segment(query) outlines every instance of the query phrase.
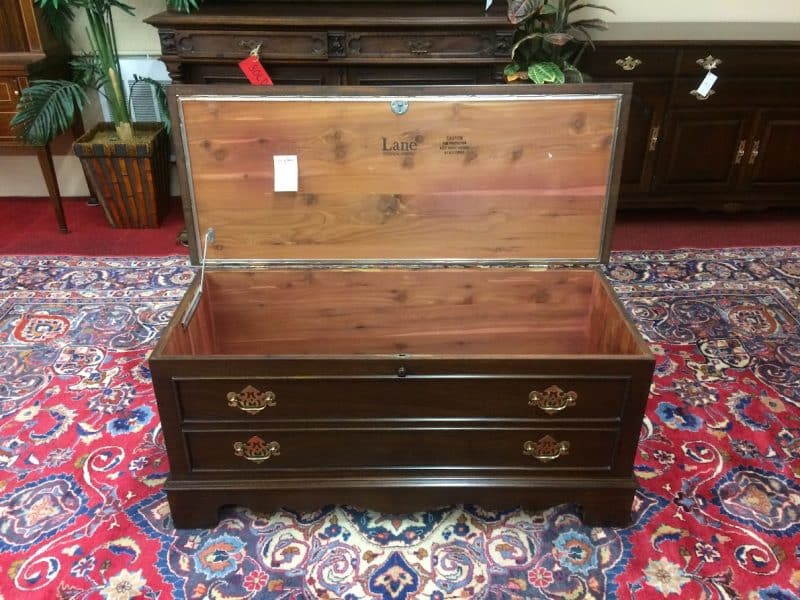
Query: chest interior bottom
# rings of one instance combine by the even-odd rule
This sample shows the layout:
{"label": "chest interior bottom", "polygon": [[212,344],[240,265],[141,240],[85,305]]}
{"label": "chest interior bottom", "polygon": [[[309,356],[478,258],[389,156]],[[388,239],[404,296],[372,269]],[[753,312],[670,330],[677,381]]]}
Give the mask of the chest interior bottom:
{"label": "chest interior bottom", "polygon": [[[646,352],[600,274],[590,269],[557,269],[544,271],[504,268],[419,269],[267,269],[207,271],[203,293],[194,316],[185,329],[179,323],[169,332],[163,351],[165,355],[209,356],[214,355],[357,355],[462,356],[633,355]],[[186,300],[177,311],[186,311]]]}

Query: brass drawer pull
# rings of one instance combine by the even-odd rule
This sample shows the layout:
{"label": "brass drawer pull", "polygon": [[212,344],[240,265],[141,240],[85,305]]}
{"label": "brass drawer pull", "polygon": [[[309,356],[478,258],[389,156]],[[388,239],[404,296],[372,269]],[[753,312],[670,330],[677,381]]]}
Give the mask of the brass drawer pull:
{"label": "brass drawer pull", "polygon": [[523,447],[523,455],[532,457],[544,463],[551,462],[561,457],[569,454],[570,444],[568,441],[557,441],[552,437],[548,435],[535,442],[531,441],[524,442]]}
{"label": "brass drawer pull", "polygon": [[723,61],[711,55],[706,56],[708,57],[697,59],[695,63],[701,66],[706,70],[709,71],[716,69]]}
{"label": "brass drawer pull", "polygon": [[277,404],[275,392],[269,391],[262,392],[253,386],[249,385],[239,392],[230,392],[227,394],[228,406],[239,409],[249,414],[254,415],[262,411],[267,407],[273,407]]}
{"label": "brass drawer pull", "polygon": [[690,91],[690,94],[695,97],[699,101],[706,101],[712,96],[716,94],[716,91],[714,90],[709,91],[709,93],[705,95],[700,94],[700,93],[697,89]]}
{"label": "brass drawer pull", "polygon": [[251,39],[240,39],[238,42],[238,46],[248,51],[251,55],[255,56],[260,57],[260,53],[263,43],[261,40]]}
{"label": "brass drawer pull", "polygon": [[755,140],[753,146],[750,156],[749,160],[749,164],[751,165],[755,164],[757,158],[758,158],[760,151],[760,140]]}
{"label": "brass drawer pull", "polygon": [[739,143],[734,163],[736,165],[740,164],[746,152],[746,140],[741,140]]}
{"label": "brass drawer pull", "polygon": [[280,456],[280,444],[276,441],[266,442],[261,438],[257,436],[253,436],[246,442],[234,442],[233,447],[235,456],[242,457],[249,461],[256,463],[264,462],[274,456]]}
{"label": "brass drawer pull", "polygon": [[578,397],[577,393],[573,391],[565,392],[559,387],[555,385],[546,388],[543,392],[537,391],[532,391],[529,395],[529,406],[534,406],[539,408],[547,414],[554,414],[562,411],[571,406],[575,406]]}
{"label": "brass drawer pull", "polygon": [[625,71],[632,71],[644,63],[639,59],[635,58],[631,56],[628,56],[624,59],[620,59],[616,60],[616,64],[620,67]]}
{"label": "brass drawer pull", "polygon": [[407,40],[407,46],[410,53],[416,55],[428,55],[432,47],[432,42],[425,40]]}
{"label": "brass drawer pull", "polygon": [[654,126],[651,128],[649,146],[648,148],[651,153],[656,150],[660,134],[660,126]]}

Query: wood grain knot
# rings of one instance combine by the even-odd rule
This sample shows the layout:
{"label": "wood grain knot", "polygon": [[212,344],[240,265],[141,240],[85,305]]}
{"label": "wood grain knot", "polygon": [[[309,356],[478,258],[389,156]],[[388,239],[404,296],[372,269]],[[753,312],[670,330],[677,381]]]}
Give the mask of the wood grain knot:
{"label": "wood grain knot", "polygon": [[382,196],[378,202],[378,209],[380,213],[386,217],[391,217],[397,214],[399,209],[399,198],[396,196]]}
{"label": "wood grain knot", "polygon": [[586,113],[579,113],[573,118],[571,126],[573,131],[577,133],[581,133],[585,129],[586,125]]}

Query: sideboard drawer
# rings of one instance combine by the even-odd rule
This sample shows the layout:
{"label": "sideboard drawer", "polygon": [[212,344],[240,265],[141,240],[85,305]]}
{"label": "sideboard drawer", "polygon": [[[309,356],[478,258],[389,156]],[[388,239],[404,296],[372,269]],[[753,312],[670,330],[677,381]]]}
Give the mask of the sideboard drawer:
{"label": "sideboard drawer", "polygon": [[581,70],[599,78],[628,80],[633,78],[650,77],[671,77],[674,71],[677,57],[676,49],[664,48],[642,48],[626,46],[627,47],[599,47],[595,52],[587,51],[582,58],[580,65]]}
{"label": "sideboard drawer", "polygon": [[15,134],[11,127],[10,122],[14,115],[21,91],[19,78],[15,77],[0,77],[0,140],[16,140]]}
{"label": "sideboard drawer", "polygon": [[177,32],[174,39],[175,51],[180,55],[192,57],[223,58],[228,59],[235,58],[242,59],[254,49],[259,48],[259,56],[265,61],[280,59],[315,59],[324,60],[328,58],[328,37],[325,31],[292,32],[284,31],[257,31],[240,34],[205,32]]}
{"label": "sideboard drawer", "polygon": [[611,471],[618,434],[617,429],[501,429],[460,427],[456,428],[427,428],[388,429],[384,428],[239,430],[235,431],[196,431],[185,434],[192,471],[234,471],[303,469],[319,471],[356,469],[445,469],[489,468],[520,470]]}
{"label": "sideboard drawer", "polygon": [[497,51],[494,36],[487,33],[471,32],[353,32],[346,35],[346,53],[348,58],[460,58],[493,57]]}
{"label": "sideboard drawer", "polygon": [[184,420],[220,420],[291,421],[433,419],[600,419],[615,420],[620,418],[628,393],[629,378],[620,376],[578,375],[566,377],[540,376],[414,376],[400,377],[394,375],[361,377],[292,377],[213,379],[176,379],[175,384]]}
{"label": "sideboard drawer", "polygon": [[746,76],[762,78],[771,77],[795,77],[800,69],[800,51],[796,48],[759,48],[757,51],[751,48],[733,48],[729,46],[716,46],[710,45],[684,49],[679,64],[678,75],[688,75],[703,76],[706,72],[705,65],[717,64],[713,71],[721,77],[730,76]]}

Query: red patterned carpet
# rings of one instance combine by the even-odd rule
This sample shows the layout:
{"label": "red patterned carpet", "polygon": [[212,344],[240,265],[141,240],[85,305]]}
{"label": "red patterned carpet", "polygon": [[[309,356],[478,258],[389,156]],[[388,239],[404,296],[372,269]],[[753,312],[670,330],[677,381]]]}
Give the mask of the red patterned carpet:
{"label": "red patterned carpet", "polygon": [[161,488],[168,469],[145,357],[192,276],[183,258],[131,259],[8,258],[0,262],[0,516],[0,593],[3,598],[55,598],[376,599],[395,600],[461,598],[509,599],[660,598],[779,600],[799,597],[800,593],[800,247],[616,254],[607,272],[659,359],[635,469],[640,483],[633,526],[622,529],[584,528],[575,506],[560,506],[539,515],[516,510],[496,514],[469,505],[404,516],[379,514],[348,507],[328,507],[311,514],[254,515],[243,509],[229,509],[215,530],[174,531]]}

